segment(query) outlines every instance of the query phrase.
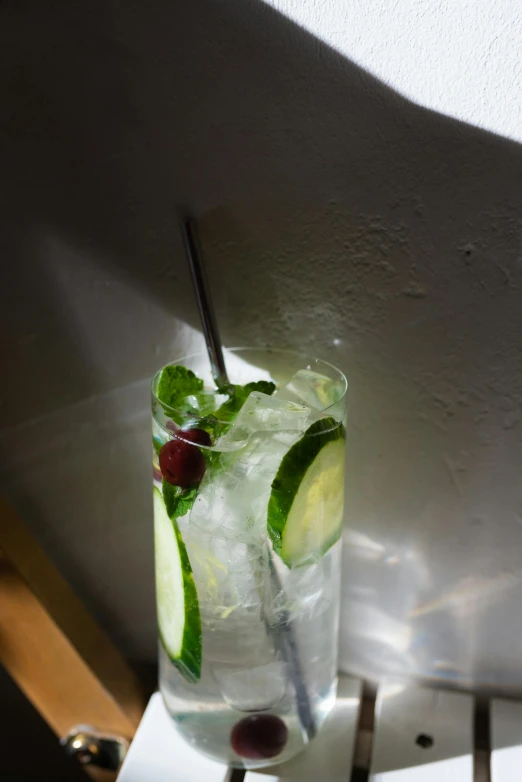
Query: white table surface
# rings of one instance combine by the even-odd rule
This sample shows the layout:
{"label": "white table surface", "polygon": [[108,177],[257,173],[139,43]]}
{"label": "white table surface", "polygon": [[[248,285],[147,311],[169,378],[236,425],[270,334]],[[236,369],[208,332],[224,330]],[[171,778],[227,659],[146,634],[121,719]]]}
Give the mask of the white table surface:
{"label": "white table surface", "polygon": [[507,701],[498,699],[491,702],[490,713],[491,737],[491,782],[521,782],[522,778],[522,704],[518,702]]}
{"label": "white table surface", "polygon": [[[370,782],[473,782],[473,715],[474,701],[472,696],[390,682],[379,687],[376,706],[373,749],[370,778]],[[416,742],[420,733],[433,739],[433,746],[424,748]]]}

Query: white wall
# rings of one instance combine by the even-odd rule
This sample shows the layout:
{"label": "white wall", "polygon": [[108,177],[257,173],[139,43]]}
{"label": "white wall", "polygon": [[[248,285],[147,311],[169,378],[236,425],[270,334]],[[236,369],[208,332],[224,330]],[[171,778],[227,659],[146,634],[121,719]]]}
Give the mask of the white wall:
{"label": "white wall", "polygon": [[402,0],[398,2],[344,2],[340,0],[329,0],[327,4],[319,0],[270,0],[269,4],[406,97],[422,106],[516,140],[522,138],[522,66],[520,52],[522,33],[522,16],[519,0],[459,0],[449,3],[442,3],[431,0]]}
{"label": "white wall", "polygon": [[469,682],[521,688],[522,509],[520,404],[522,392],[521,219],[522,150],[520,146],[521,14],[515,2],[374,4],[280,0],[276,6],[302,26],[256,0],[89,4],[83,0],[43,4],[1,3],[0,43],[7,65],[0,70],[0,163],[2,172],[0,245],[6,264],[0,304],[4,374],[1,396],[1,483],[74,586],[131,657],[154,656],[147,379],[159,365],[202,340],[174,216],[175,203],[188,203],[198,217],[225,342],[303,346],[342,365],[351,380],[350,433],[342,666],[371,675],[399,670]]}

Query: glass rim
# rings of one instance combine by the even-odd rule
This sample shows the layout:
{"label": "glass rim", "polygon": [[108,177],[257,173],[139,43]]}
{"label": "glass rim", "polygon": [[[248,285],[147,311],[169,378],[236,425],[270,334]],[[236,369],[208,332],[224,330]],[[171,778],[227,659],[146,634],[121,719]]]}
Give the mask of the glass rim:
{"label": "glass rim", "polygon": [[[308,361],[317,361],[327,366],[338,374],[340,379],[343,383],[343,391],[341,395],[337,400],[327,407],[320,411],[323,414],[344,400],[348,390],[348,381],[345,374],[339,368],[329,361],[311,355],[305,352],[288,348],[275,348],[259,346],[242,346],[233,348],[222,347],[226,358],[226,353],[239,353],[243,351],[270,353],[275,353],[281,355],[301,356]],[[154,385],[156,380],[165,367],[183,365],[184,361],[195,358],[199,356],[205,356],[210,361],[207,350],[198,350],[182,356],[164,364],[156,371],[151,380],[150,388],[153,399],[166,411],[168,410],[183,416],[192,418],[192,420],[203,420],[206,416],[189,416],[187,412],[171,406],[160,400],[154,390]]]}

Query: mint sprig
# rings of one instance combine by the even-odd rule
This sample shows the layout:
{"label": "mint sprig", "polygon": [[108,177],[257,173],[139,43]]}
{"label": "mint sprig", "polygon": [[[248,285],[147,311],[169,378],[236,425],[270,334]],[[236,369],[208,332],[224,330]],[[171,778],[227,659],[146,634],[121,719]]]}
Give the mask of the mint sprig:
{"label": "mint sprig", "polygon": [[191,510],[197,495],[197,487],[186,489],[171,484],[163,478],[162,485],[162,491],[167,513],[170,519],[174,520],[183,516]]}
{"label": "mint sprig", "polygon": [[216,418],[224,422],[232,422],[250,394],[254,391],[272,395],[276,388],[275,384],[271,381],[261,380],[262,381],[251,382],[243,386],[240,385],[234,386],[230,394],[230,399],[226,402],[222,404],[214,414]]}
{"label": "mint sprig", "polygon": [[199,378],[190,370],[182,366],[176,365],[168,365],[163,368],[159,379],[156,393],[159,400],[165,405],[175,409],[182,405],[186,397],[197,393],[203,390],[203,380]]}
{"label": "mint sprig", "polygon": [[161,372],[156,391],[156,395],[168,415],[178,424],[182,424],[187,414],[195,416],[201,426],[204,421],[209,422],[211,434],[222,433],[234,419],[250,394],[254,391],[272,395],[276,387],[273,382],[264,380],[218,389],[218,393],[227,394],[230,398],[214,411],[210,403],[215,397],[210,392],[204,392],[203,380],[197,377],[194,372],[180,365],[167,365]]}

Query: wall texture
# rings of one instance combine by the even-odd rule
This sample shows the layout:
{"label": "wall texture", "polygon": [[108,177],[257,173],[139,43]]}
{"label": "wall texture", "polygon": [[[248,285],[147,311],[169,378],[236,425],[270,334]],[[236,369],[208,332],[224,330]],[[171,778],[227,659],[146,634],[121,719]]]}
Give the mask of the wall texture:
{"label": "wall texture", "polygon": [[176,203],[188,204],[198,217],[225,342],[302,346],[342,365],[351,384],[345,579],[341,659],[344,668],[370,675],[398,672],[522,690],[522,486],[520,481],[522,372],[522,154],[521,139],[522,15],[515,0],[446,4],[427,2],[346,4],[340,0],[277,0],[280,13],[257,0],[211,0],[89,3],[84,0],[21,3],[5,0],[0,7],[0,94],[1,246],[4,268],[0,307],[3,377],[0,395],[0,482],[69,580],[127,653],[140,660],[154,656],[154,630],[147,379],[160,364],[202,343],[174,214]]}

